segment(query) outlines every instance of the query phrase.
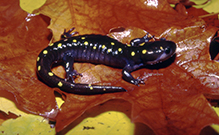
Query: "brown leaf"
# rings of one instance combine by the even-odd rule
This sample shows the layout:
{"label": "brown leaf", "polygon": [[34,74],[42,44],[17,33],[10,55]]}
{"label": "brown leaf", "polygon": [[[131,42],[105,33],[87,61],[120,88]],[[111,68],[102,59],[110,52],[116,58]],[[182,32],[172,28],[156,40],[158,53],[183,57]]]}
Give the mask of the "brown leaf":
{"label": "brown leaf", "polygon": [[[40,16],[31,17],[25,12],[20,9],[18,1],[9,1],[1,3],[1,28],[0,42],[1,42],[0,48],[1,54],[0,63],[1,67],[0,69],[1,75],[0,80],[1,88],[0,86],[1,93],[0,95],[3,96],[8,92],[13,94],[17,102],[18,107],[24,109],[29,112],[49,117],[54,118],[57,112],[57,109],[55,101],[54,92],[49,88],[45,88],[45,85],[39,81],[36,75],[35,68],[35,60],[39,51],[39,47],[42,47],[48,44],[47,36],[49,35],[49,30],[46,29],[47,25]],[[48,114],[49,111],[52,114]]]}
{"label": "brown leaf", "polygon": [[[12,11],[14,16],[6,17],[3,7],[1,12],[3,15],[1,23],[4,27],[3,31],[7,31],[1,36],[2,50],[7,50],[1,52],[4,56],[1,60],[1,90],[5,90],[14,94],[19,105],[30,112],[39,114],[56,120],[56,130],[60,131],[71,123],[87,110],[93,107],[111,99],[122,99],[132,103],[132,113],[131,118],[133,122],[141,122],[147,125],[157,134],[198,134],[202,128],[213,123],[219,125],[219,119],[204,96],[205,95],[218,95],[218,78],[219,72],[218,67],[218,63],[210,60],[209,51],[209,44],[210,40],[215,33],[217,29],[206,25],[204,21],[198,18],[182,15],[173,10],[166,1],[133,1],[131,2],[123,0],[119,1],[105,0],[101,1],[95,0],[81,0],[69,1],[49,1],[41,8],[38,11],[47,15],[52,19],[50,26],[53,32],[55,40],[58,40],[60,35],[64,29],[68,29],[74,26],[80,34],[107,34],[112,29],[121,27],[126,29],[119,34],[114,32],[109,35],[127,44],[132,38],[141,37],[147,32],[159,38],[164,37],[177,43],[177,47],[176,56],[165,62],[132,72],[134,77],[142,77],[145,81],[145,85],[135,86],[124,81],[121,76],[121,69],[116,69],[102,65],[82,64],[75,64],[75,69],[79,72],[83,74],[83,78],[78,78],[76,82],[83,83],[91,83],[103,85],[110,85],[121,86],[128,90],[128,92],[86,96],[66,93],[61,91],[57,88],[52,89],[38,80],[35,71],[35,60],[40,50],[47,46],[48,42],[46,39],[49,34],[45,27],[46,25],[39,16],[33,17],[37,20],[28,22],[28,32],[26,29],[26,25],[22,25],[26,15],[17,7],[18,3],[14,2],[15,5],[7,10]],[[54,90],[63,95],[65,102],[61,107],[59,113],[54,99]],[[61,77],[64,77],[65,73],[62,67],[57,67],[52,71]],[[10,3],[2,3],[3,6],[10,7]],[[8,21],[8,18],[12,20],[18,20],[18,22],[12,21]],[[21,28],[12,32],[16,28]]]}

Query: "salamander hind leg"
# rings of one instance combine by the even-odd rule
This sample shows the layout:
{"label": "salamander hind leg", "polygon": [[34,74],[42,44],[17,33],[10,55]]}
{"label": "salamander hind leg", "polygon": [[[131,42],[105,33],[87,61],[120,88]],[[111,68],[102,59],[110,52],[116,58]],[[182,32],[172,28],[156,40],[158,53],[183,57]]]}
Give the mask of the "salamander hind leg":
{"label": "salamander hind leg", "polygon": [[66,81],[69,81],[75,83],[74,81],[78,76],[82,77],[83,76],[80,72],[79,74],[76,70],[72,70],[74,71],[70,71],[66,72]]}
{"label": "salamander hind leg", "polygon": [[66,79],[64,80],[69,81],[73,81],[71,82],[75,83],[74,80],[76,78],[79,76],[81,76],[83,75],[79,73],[75,70],[73,68],[74,61],[73,52],[69,52],[71,51],[67,52],[64,54],[63,61],[63,65],[65,69],[66,73]]}

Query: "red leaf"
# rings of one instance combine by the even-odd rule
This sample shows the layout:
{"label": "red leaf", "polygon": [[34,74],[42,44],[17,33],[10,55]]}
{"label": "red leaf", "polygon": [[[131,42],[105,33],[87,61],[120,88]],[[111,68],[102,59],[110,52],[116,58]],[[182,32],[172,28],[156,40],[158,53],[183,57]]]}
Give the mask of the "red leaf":
{"label": "red leaf", "polygon": [[[0,81],[1,86],[0,88],[1,92],[1,96],[7,95],[7,91],[14,94],[18,106],[24,109],[29,112],[37,114],[46,115],[49,117],[54,118],[54,116],[57,112],[57,109],[55,101],[54,92],[49,88],[39,81],[36,75],[35,68],[35,60],[37,55],[40,50],[38,50],[40,45],[45,46],[48,42],[47,37],[50,31],[46,29],[47,25],[40,16],[31,17],[25,12],[20,9],[18,1],[7,1],[0,4],[1,8],[0,12],[1,14],[0,18],[1,22],[1,33],[0,37],[1,47],[0,51],[1,55],[0,62],[1,67],[0,70],[1,74]],[[48,113],[51,112],[51,117]],[[52,110],[55,114],[52,113]]]}
{"label": "red leaf", "polygon": [[[210,40],[215,33],[217,29],[206,25],[204,21],[198,18],[182,15],[173,10],[166,1],[133,1],[131,2],[123,0],[119,1],[110,1],[84,0],[80,1],[58,1],[48,2],[40,10],[40,12],[50,16],[52,21],[49,27],[53,30],[56,41],[65,28],[70,28],[74,26],[80,34],[87,34],[91,33],[100,34],[108,34],[109,29],[121,27],[125,28],[125,31],[109,34],[124,43],[128,43],[132,39],[136,37],[142,37],[147,31],[159,38],[164,37],[175,42],[178,45],[175,59],[173,58],[168,61],[158,65],[138,70],[132,73],[134,77],[142,77],[145,81],[145,85],[135,86],[124,81],[121,77],[121,69],[116,69],[102,65],[82,64],[75,64],[75,68],[78,72],[83,73],[83,77],[76,80],[80,83],[93,83],[103,85],[109,85],[122,86],[129,92],[86,96],[66,93],[61,91],[57,88],[52,89],[37,79],[35,68],[35,63],[37,55],[48,43],[46,39],[49,33],[46,29],[46,25],[39,16],[31,17],[31,20],[25,22],[26,13],[20,10],[18,6],[18,2],[9,3],[9,1],[1,4],[1,11],[2,15],[0,20],[3,27],[3,34],[1,34],[1,52],[2,56],[0,60],[1,68],[1,90],[13,93],[17,100],[18,105],[30,112],[42,115],[56,120],[56,130],[60,131],[67,126],[87,110],[110,99],[123,99],[132,103],[132,118],[133,122],[141,122],[148,125],[156,134],[198,134],[202,128],[213,123],[218,124],[219,120],[217,116],[204,96],[212,97],[214,95],[218,96],[218,81],[219,69],[218,62],[210,61],[209,50],[209,44]],[[54,90],[57,91],[65,97],[65,102],[58,113],[54,96]],[[63,68],[58,67],[52,70],[61,77],[65,77]],[[46,8],[54,9],[46,13]]]}

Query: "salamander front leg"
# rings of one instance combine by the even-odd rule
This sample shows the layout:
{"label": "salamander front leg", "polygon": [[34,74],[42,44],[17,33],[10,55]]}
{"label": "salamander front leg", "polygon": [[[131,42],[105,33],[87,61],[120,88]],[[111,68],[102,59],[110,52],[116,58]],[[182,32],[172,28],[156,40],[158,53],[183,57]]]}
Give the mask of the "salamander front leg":
{"label": "salamander front leg", "polygon": [[151,37],[147,36],[150,34],[148,32],[144,37],[140,38],[136,38],[131,40],[130,43],[131,46],[139,47],[140,46],[145,44],[143,43],[150,42],[148,41],[154,38],[154,36],[149,36]]}
{"label": "salamander front leg", "polygon": [[75,83],[74,80],[76,77],[81,76],[83,75],[77,72],[77,71],[73,69],[74,60],[73,55],[71,52],[67,52],[64,54],[63,61],[64,66],[63,64],[64,68],[65,66],[66,76],[66,81],[73,81],[71,82]]}
{"label": "salamander front leg", "polygon": [[61,39],[63,39],[71,37],[76,34],[78,34],[77,30],[76,32],[72,32],[75,28],[74,27],[72,28],[68,31],[66,33],[66,29],[64,29],[64,31],[62,35],[61,34]]}
{"label": "salamander front leg", "polygon": [[139,78],[135,79],[131,74],[132,71],[144,65],[142,64],[131,66],[129,63],[124,69],[123,67],[122,75],[124,80],[126,80],[126,81],[136,85],[138,86],[140,84],[144,84],[144,80]]}

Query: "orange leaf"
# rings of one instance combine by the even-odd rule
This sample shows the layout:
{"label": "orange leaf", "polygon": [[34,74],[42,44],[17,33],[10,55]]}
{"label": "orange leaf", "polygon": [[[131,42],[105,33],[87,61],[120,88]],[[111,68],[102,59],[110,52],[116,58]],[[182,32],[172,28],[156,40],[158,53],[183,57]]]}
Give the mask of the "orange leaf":
{"label": "orange leaf", "polygon": [[[29,15],[25,12],[20,9],[18,1],[9,1],[1,3],[1,19],[2,30],[0,38],[1,46],[1,56],[0,60],[1,70],[0,84],[1,96],[11,95],[6,93],[13,93],[17,103],[18,107],[24,109],[29,112],[36,113],[34,114],[48,115],[49,116],[47,112],[57,112],[54,93],[49,88],[45,88],[45,85],[38,80],[35,71],[35,60],[37,56],[36,50],[40,51],[39,49],[40,45],[45,46],[45,44],[48,44],[47,36],[49,35],[49,30],[46,29],[47,24],[44,22],[40,16],[33,16]],[[54,118],[54,113],[51,117]]]}
{"label": "orange leaf", "polygon": [[[176,56],[160,64],[147,67],[133,72],[134,77],[142,77],[145,81],[145,85],[135,86],[124,81],[121,76],[121,69],[116,69],[102,65],[82,64],[75,64],[75,69],[79,72],[83,73],[83,77],[76,80],[80,83],[93,83],[103,85],[110,85],[121,86],[128,90],[128,92],[85,96],[66,93],[61,91],[57,88],[52,89],[37,79],[35,68],[35,63],[37,55],[48,43],[46,39],[49,33],[46,29],[46,25],[39,16],[31,17],[29,21],[25,22],[26,13],[20,10],[17,2],[12,3],[6,2],[1,4],[9,9],[9,13],[4,10],[6,8],[1,8],[1,24],[3,24],[5,33],[1,34],[2,55],[0,63],[1,65],[1,90],[8,91],[14,94],[17,100],[18,105],[30,112],[39,114],[52,119],[56,120],[56,130],[59,132],[71,123],[87,110],[95,106],[111,99],[124,99],[132,104],[132,116],[131,118],[133,122],[141,122],[147,125],[157,134],[198,134],[202,128],[213,123],[219,125],[219,119],[204,96],[205,95],[218,95],[218,78],[219,72],[218,67],[218,62],[210,61],[209,50],[209,44],[210,40],[215,33],[217,29],[206,25],[204,21],[198,18],[182,15],[173,10],[166,1],[133,1],[91,0],[69,1],[47,1],[45,5],[38,10],[40,13],[44,13],[50,17],[52,21],[49,27],[53,30],[55,39],[57,41],[64,28],[68,29],[74,26],[80,34],[108,34],[110,29],[114,29],[120,27],[125,28],[125,31],[109,33],[110,35],[124,43],[128,43],[133,38],[143,36],[147,31],[159,38],[164,37],[175,42],[177,46]],[[54,97],[54,90],[63,95],[65,102],[61,107],[60,112],[57,108]],[[57,67],[52,70],[62,78],[65,73],[63,68]],[[10,4],[14,4],[12,8]]]}

